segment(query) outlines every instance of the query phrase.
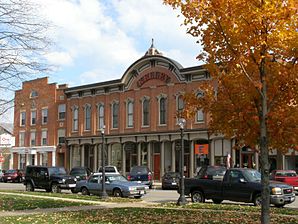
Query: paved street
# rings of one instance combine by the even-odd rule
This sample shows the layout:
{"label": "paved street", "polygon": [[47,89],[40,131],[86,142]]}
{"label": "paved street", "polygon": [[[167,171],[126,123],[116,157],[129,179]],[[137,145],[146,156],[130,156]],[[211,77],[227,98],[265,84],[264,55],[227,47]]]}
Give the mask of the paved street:
{"label": "paved street", "polygon": [[[167,190],[155,189],[151,189],[153,190],[149,190],[148,194],[143,197],[143,200],[147,202],[157,203],[168,202],[177,202],[179,195],[176,190]],[[0,182],[0,189],[3,190],[8,190],[6,189],[13,190],[25,190],[25,186],[23,184],[17,183],[4,183]],[[294,203],[284,206],[286,207],[297,208],[298,210],[298,196],[296,196],[296,200]],[[225,203],[242,204],[246,204],[244,203],[239,203],[227,201],[222,202]],[[62,192],[65,193],[71,193],[70,191],[66,190]],[[186,199],[190,202],[190,197]],[[212,201],[208,201],[206,202],[210,202]]]}

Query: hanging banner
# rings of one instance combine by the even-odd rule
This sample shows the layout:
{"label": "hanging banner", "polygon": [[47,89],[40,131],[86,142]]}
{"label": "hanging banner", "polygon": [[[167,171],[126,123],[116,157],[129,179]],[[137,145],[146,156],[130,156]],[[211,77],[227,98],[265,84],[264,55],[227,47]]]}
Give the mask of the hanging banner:
{"label": "hanging banner", "polygon": [[208,154],[209,145],[207,144],[195,144],[195,154],[197,155],[204,154]]}

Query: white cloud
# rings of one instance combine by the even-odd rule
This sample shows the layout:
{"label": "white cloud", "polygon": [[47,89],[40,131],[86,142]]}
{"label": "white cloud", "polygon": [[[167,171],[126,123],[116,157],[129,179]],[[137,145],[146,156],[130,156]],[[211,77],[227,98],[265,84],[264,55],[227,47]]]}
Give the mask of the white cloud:
{"label": "white cloud", "polygon": [[67,52],[51,52],[47,54],[46,57],[48,61],[51,65],[60,66],[71,65],[73,61],[72,56]]}
{"label": "white cloud", "polygon": [[163,52],[169,57],[179,62],[184,66],[192,66],[197,64],[195,58],[198,52],[194,52],[194,48],[199,49],[193,37],[187,36],[185,27],[181,26],[182,18],[177,18],[178,11],[174,11],[171,7],[163,5],[162,0],[110,0],[106,1],[94,0],[36,0],[44,6],[42,11],[47,18],[52,22],[53,26],[48,32],[50,37],[56,42],[52,53],[47,56],[49,62],[60,66],[60,70],[63,71],[64,66],[73,67],[72,70],[75,74],[67,74],[72,76],[72,82],[77,82],[76,85],[84,83],[98,82],[103,80],[116,79],[121,78],[127,68],[144,54],[151,44],[151,38],[155,38],[155,44],[156,48]]}

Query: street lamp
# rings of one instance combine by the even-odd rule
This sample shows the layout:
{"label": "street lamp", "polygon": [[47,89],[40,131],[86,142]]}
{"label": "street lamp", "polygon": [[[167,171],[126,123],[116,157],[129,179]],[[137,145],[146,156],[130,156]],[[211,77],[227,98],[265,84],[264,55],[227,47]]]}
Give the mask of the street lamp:
{"label": "street lamp", "polygon": [[100,197],[103,198],[103,199],[108,197],[107,192],[106,194],[105,183],[105,161],[104,146],[104,142],[105,138],[104,133],[105,129],[105,125],[103,125],[100,129],[102,140],[102,146],[101,150],[102,156],[102,191]]}
{"label": "street lamp", "polygon": [[180,192],[180,196],[177,202],[177,205],[183,205],[187,203],[185,196],[185,191],[184,178],[184,138],[183,140],[184,133],[184,129],[186,122],[187,121],[183,118],[180,118],[178,121],[178,125],[180,126],[181,136],[181,142],[180,159]]}

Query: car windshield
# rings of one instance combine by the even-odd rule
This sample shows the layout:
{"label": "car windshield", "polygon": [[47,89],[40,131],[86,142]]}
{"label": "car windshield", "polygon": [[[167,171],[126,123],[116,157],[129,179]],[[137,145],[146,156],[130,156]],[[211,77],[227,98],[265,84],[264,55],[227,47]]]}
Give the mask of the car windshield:
{"label": "car windshield", "polygon": [[124,176],[120,175],[110,175],[112,176],[107,176],[107,179],[110,181],[108,182],[119,181],[127,182],[128,181]]}
{"label": "car windshield", "polygon": [[148,172],[147,167],[132,167],[131,172],[132,173],[147,173]]}
{"label": "car windshield", "polygon": [[77,169],[73,170],[69,173],[72,175],[82,175],[86,174],[86,171],[82,169]]}
{"label": "car windshield", "polygon": [[50,177],[52,175],[66,175],[66,172],[64,168],[62,167],[50,167],[52,168],[48,168],[49,172]]}
{"label": "car windshield", "polygon": [[8,170],[5,172],[9,174],[17,172],[16,170]]}
{"label": "car windshield", "polygon": [[275,174],[276,176],[291,177],[296,177],[297,175],[295,171],[286,171],[282,172],[278,172]]}
{"label": "car windshield", "polygon": [[257,182],[261,181],[261,173],[259,171],[255,170],[248,170],[250,169],[246,170],[245,175],[248,180],[252,182],[256,182],[257,180]]}
{"label": "car windshield", "polygon": [[176,172],[169,172],[165,174],[166,177],[179,178],[180,176],[180,174]]}

